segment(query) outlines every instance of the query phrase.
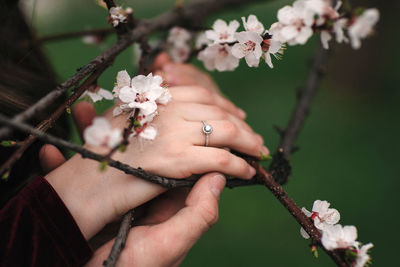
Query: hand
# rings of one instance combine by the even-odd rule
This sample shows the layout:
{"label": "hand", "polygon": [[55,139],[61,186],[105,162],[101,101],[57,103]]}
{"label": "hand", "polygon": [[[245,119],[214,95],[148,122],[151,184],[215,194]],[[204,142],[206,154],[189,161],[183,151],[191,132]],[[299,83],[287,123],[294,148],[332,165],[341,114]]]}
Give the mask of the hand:
{"label": "hand", "polygon": [[[211,173],[202,177],[196,184],[188,195],[186,189],[180,188],[168,192],[154,200],[148,207],[150,214],[141,222],[147,225],[133,227],[130,231],[125,246],[117,262],[117,266],[178,266],[183,260],[189,250],[208,229],[217,222],[218,216],[218,204],[219,196],[225,185],[225,180],[222,175],[215,173]],[[110,253],[114,240],[112,240],[97,250],[87,266],[100,266]]]}
{"label": "hand", "polygon": [[[154,120],[154,124],[158,129],[159,134],[154,141],[145,143],[142,148],[137,142],[133,140],[125,153],[115,153],[114,158],[133,166],[140,167],[148,171],[164,176],[178,178],[183,178],[196,174],[218,171],[241,178],[251,178],[256,171],[243,160],[220,147],[228,147],[251,155],[258,156],[261,150],[265,155],[268,151],[262,144],[262,138],[253,132],[250,127],[241,120],[239,111],[233,104],[216,93],[198,86],[172,87],[173,101],[166,106],[160,106],[159,116]],[[135,207],[151,199],[165,191],[165,189],[109,167],[105,172],[99,172],[99,163],[88,159],[84,159],[77,155],[47,175],[48,180],[56,190],[73,215],[85,237],[88,239],[96,233],[108,223]],[[210,137],[210,147],[204,147],[205,137],[201,131],[202,125],[201,120],[205,120],[215,128]],[[106,114],[114,127],[124,128],[126,124],[126,117],[120,116],[113,118],[109,112]],[[87,147],[97,152],[107,152],[97,148]]]}

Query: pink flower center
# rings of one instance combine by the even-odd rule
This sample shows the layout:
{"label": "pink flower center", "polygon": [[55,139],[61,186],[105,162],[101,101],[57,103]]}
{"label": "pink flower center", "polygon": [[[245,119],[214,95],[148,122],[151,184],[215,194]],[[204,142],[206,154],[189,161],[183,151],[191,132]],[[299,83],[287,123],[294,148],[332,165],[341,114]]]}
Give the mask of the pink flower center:
{"label": "pink flower center", "polygon": [[149,99],[147,98],[145,93],[136,93],[136,95],[135,102],[142,103],[147,102],[145,101],[149,101]]}
{"label": "pink flower center", "polygon": [[319,217],[319,213],[317,212],[313,212],[310,218],[313,220],[317,217]]}
{"label": "pink flower center", "polygon": [[225,40],[229,38],[229,34],[226,32],[222,32],[224,33],[220,33],[220,37],[218,37],[222,40]]}
{"label": "pink flower center", "polygon": [[243,49],[247,52],[251,52],[255,50],[256,44],[257,43],[253,43],[255,42],[249,40],[249,42],[248,40],[245,44],[245,48]]}
{"label": "pink flower center", "polygon": [[219,47],[219,55],[223,57],[224,57],[228,56],[228,52],[225,47],[221,47],[220,49]]}

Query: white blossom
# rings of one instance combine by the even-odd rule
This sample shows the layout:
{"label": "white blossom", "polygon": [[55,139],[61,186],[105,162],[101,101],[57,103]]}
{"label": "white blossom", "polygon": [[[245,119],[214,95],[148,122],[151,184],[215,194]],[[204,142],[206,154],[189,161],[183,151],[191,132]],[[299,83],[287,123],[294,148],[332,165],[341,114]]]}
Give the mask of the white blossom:
{"label": "white blossom", "polygon": [[207,37],[205,33],[206,32],[203,32],[199,34],[196,39],[195,46],[196,49],[201,49],[205,46],[207,46],[211,44],[211,42]]}
{"label": "white blossom", "polygon": [[132,109],[139,108],[144,115],[148,115],[156,111],[157,107],[156,101],[164,94],[165,90],[162,86],[161,88],[162,78],[159,76],[153,76],[151,72],[148,76],[140,75],[134,77],[131,82],[131,86],[126,86],[120,89],[119,94],[119,98],[127,107]]}
{"label": "white blossom", "polygon": [[314,11],[308,8],[306,1],[302,0],[298,0],[293,3],[293,6],[286,6],[282,8],[278,11],[278,22],[273,24],[270,30],[274,36],[275,34],[277,39],[278,40],[283,43],[287,42],[290,45],[305,44],[310,37],[311,37],[313,33],[312,26],[314,22]]}
{"label": "white blossom", "polygon": [[[308,211],[307,209],[303,207],[302,211],[305,215],[313,220],[315,227],[321,231],[324,231],[326,228],[339,222],[340,218],[340,214],[336,209],[330,208],[329,209],[330,203],[326,201],[316,200],[313,205],[312,212]],[[309,239],[309,235],[301,228],[301,234],[304,238]]]}
{"label": "white blossom", "polygon": [[191,40],[192,36],[190,33],[190,32],[183,28],[176,26],[172,28],[171,28],[169,32],[169,34],[167,40],[168,43],[172,43],[176,46],[183,46],[185,45]]}
{"label": "white blossom", "polygon": [[247,22],[245,17],[242,17],[242,19],[243,25],[246,31],[252,31],[257,33],[261,35],[264,31],[264,27],[262,23],[258,21],[257,17],[256,16],[251,14],[252,15],[249,15],[247,20]]}
{"label": "white blossom", "polygon": [[237,29],[240,25],[238,21],[234,20],[230,21],[229,25],[223,20],[219,19],[214,22],[213,26],[213,30],[208,30],[205,32],[208,39],[214,42],[215,43],[228,43],[235,42],[236,40],[234,34],[235,34]]}
{"label": "white blossom", "polygon": [[265,55],[265,61],[270,68],[273,68],[272,59],[271,60],[271,55],[275,57],[277,60],[281,59],[283,53],[286,46],[279,41],[275,39],[273,35],[269,35],[268,31],[264,32],[264,37],[267,33],[270,37],[263,40],[262,49],[264,53],[265,51],[264,57]]}
{"label": "white blossom", "polygon": [[114,98],[112,93],[107,90],[103,89],[98,86],[92,91],[91,90],[87,90],[82,94],[80,98],[83,98],[87,96],[94,102],[96,102],[102,100],[103,98],[107,100],[113,100]]}
{"label": "white blossom", "polygon": [[98,117],[93,120],[93,124],[86,128],[84,132],[84,139],[86,143],[92,146],[102,146],[112,148],[119,144],[122,139],[122,135],[120,129],[112,129],[110,124],[106,118]]}
{"label": "white blossom", "polygon": [[127,71],[125,70],[121,71],[119,71],[117,75],[116,80],[117,81],[113,89],[114,96],[117,97],[119,96],[119,93],[122,88],[127,86],[130,87],[131,85],[131,79]]}
{"label": "white blossom", "polygon": [[257,67],[259,64],[259,60],[262,55],[261,43],[263,42],[263,38],[259,34],[255,32],[248,32],[240,32],[235,34],[235,38],[237,39],[239,43],[236,43],[232,48],[232,55],[240,59],[241,58],[245,57],[246,63],[251,67]]}
{"label": "white blossom", "polygon": [[346,249],[352,247],[357,247],[358,243],[356,240],[357,238],[357,231],[356,227],[352,226],[344,226],[343,228],[341,224],[337,224],[326,227],[322,233],[321,241],[323,245],[327,250],[342,249]]}
{"label": "white blossom", "polygon": [[189,45],[188,44],[180,46],[170,45],[167,50],[170,57],[173,62],[182,63],[186,61],[189,58],[191,50]]}
{"label": "white blossom", "polygon": [[369,244],[363,245],[360,249],[357,245],[357,258],[355,262],[353,264],[354,267],[362,267],[366,265],[370,260],[371,259],[369,255],[368,254],[368,250],[372,248],[373,246],[373,244],[371,243],[367,243]]}
{"label": "white blossom", "polygon": [[127,21],[127,12],[121,7],[111,7],[109,11],[111,23],[113,24],[113,27],[117,27],[119,24],[120,23],[126,23]]}
{"label": "white blossom", "polygon": [[201,51],[198,55],[198,59],[203,62],[207,70],[214,71],[212,70],[225,71],[229,71],[233,70],[237,68],[239,64],[239,59],[233,56],[231,52],[231,47],[225,43],[224,45],[218,44],[214,44]]}
{"label": "white blossom", "polygon": [[348,32],[351,42],[352,47],[355,49],[359,49],[361,46],[361,39],[363,39],[367,37],[372,32],[373,28],[375,25],[379,20],[380,15],[378,10],[374,8],[370,9],[368,9],[363,12],[360,16],[356,18],[353,24],[349,27]]}
{"label": "white blossom", "polygon": [[172,60],[172,61],[181,63],[186,61],[189,57],[191,51],[189,41],[191,40],[192,36],[188,31],[183,28],[177,26],[172,28],[169,32],[169,35],[167,39],[167,50]]}
{"label": "white blossom", "polygon": [[139,128],[139,130],[132,133],[130,137],[138,136],[143,139],[150,140],[154,140],[157,135],[157,130],[155,127],[148,125],[146,125],[142,127],[144,128]]}

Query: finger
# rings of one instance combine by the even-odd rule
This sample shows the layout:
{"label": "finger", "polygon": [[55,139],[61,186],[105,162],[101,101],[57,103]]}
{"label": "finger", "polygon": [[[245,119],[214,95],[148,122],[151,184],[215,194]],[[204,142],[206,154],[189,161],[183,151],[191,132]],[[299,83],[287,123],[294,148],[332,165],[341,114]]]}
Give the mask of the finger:
{"label": "finger", "polygon": [[181,209],[185,206],[185,201],[190,191],[189,188],[174,188],[162,194],[154,199],[135,209],[135,213],[142,212],[142,217],[136,221],[138,225],[162,223],[177,213]]}
{"label": "finger", "polygon": [[[212,126],[213,130],[208,136],[208,145],[211,147],[227,147],[241,152],[250,155],[257,157],[261,154],[259,152],[268,153],[268,151],[264,149],[263,144],[259,143],[258,137],[253,133],[247,131],[247,130],[239,128],[236,124],[231,121],[227,120],[211,120],[206,123]],[[187,129],[190,130],[189,134],[185,133],[190,139],[193,145],[202,146],[206,145],[206,135],[202,130],[203,126],[204,126],[202,122],[187,122]]]}
{"label": "finger", "polygon": [[77,103],[74,107],[72,113],[80,135],[81,137],[83,136],[83,132],[86,128],[92,124],[93,119],[97,116],[96,111],[93,105],[93,104],[84,101]]}
{"label": "finger", "polygon": [[185,102],[207,104],[215,104],[235,116],[241,119],[244,119],[246,115],[243,110],[242,110],[237,107],[231,102],[218,94],[211,92],[205,88],[200,86],[193,85],[191,86],[177,86],[169,88],[170,92],[171,92],[173,101]]}
{"label": "finger", "polygon": [[157,232],[165,234],[165,237],[161,240],[168,240],[173,243],[169,244],[170,253],[173,255],[184,255],[210,227],[216,223],[218,219],[218,203],[220,194],[225,186],[226,180],[221,174],[216,173],[212,173],[204,176],[197,182],[186,199],[186,207],[181,210],[174,216],[170,219],[162,224],[157,226]]}
{"label": "finger", "polygon": [[55,169],[61,165],[66,161],[65,157],[62,154],[55,146],[51,145],[44,145],[40,150],[39,154],[39,158],[40,164],[44,172],[47,173]]}
{"label": "finger", "polygon": [[211,105],[194,103],[188,103],[184,102],[178,103],[174,102],[176,110],[177,108],[177,113],[181,114],[182,118],[189,121],[215,120],[222,120],[227,119],[233,121],[238,127],[246,130],[251,133],[254,133],[250,126],[241,119],[238,118],[220,107],[215,105]]}
{"label": "finger", "polygon": [[171,63],[169,64],[165,64],[162,70],[166,73],[165,78],[166,82],[171,86],[184,85],[198,85],[202,86],[211,92],[220,94],[218,87],[209,75],[198,69],[192,65],[186,64]]}
{"label": "finger", "polygon": [[168,54],[164,52],[162,53],[158,54],[154,61],[153,65],[151,66],[151,70],[154,71],[162,69],[164,65],[170,63],[171,61],[171,60]]}
{"label": "finger", "polygon": [[255,169],[251,166],[243,159],[225,150],[220,148],[197,146],[193,146],[187,150],[184,162],[182,164],[191,169],[185,170],[188,173],[200,174],[209,172],[216,171],[232,176],[240,178],[249,179],[253,177],[256,173]]}

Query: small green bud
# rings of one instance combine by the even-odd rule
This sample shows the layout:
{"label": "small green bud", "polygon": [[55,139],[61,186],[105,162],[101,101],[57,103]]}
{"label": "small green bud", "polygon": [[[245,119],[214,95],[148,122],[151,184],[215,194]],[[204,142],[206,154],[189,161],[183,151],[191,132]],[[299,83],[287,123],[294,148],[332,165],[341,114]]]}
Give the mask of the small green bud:
{"label": "small green bud", "polygon": [[68,105],[68,107],[66,107],[66,112],[69,114],[71,114],[71,109]]}
{"label": "small green bud", "polygon": [[348,261],[351,262],[355,261],[358,257],[358,255],[356,251],[352,249],[346,249],[345,254],[346,259],[350,260]]}
{"label": "small green bud", "polygon": [[124,145],[120,145],[118,149],[120,152],[125,152],[126,150],[126,146]]}
{"label": "small green bud", "polygon": [[134,128],[137,128],[141,127],[141,122],[140,124],[139,120],[135,119],[133,123]]}
{"label": "small green bud", "polygon": [[313,257],[317,259],[319,256],[318,250],[317,246],[313,245],[311,248],[311,252],[313,256]]}
{"label": "small green bud", "polygon": [[102,172],[105,171],[108,165],[108,162],[106,161],[102,161],[99,166],[99,170]]}
{"label": "small green bud", "polygon": [[16,145],[18,143],[12,140],[3,140],[0,142],[1,146],[7,147],[11,147]]}
{"label": "small green bud", "polygon": [[1,176],[1,180],[6,181],[8,180],[10,172],[9,174],[9,171],[6,172]]}
{"label": "small green bud", "polygon": [[273,159],[272,158],[272,156],[268,154],[269,155],[264,155],[261,151],[260,153],[260,157],[261,161],[265,161]]}

